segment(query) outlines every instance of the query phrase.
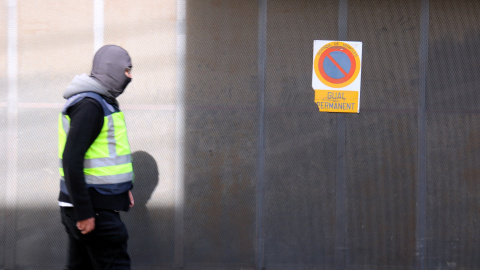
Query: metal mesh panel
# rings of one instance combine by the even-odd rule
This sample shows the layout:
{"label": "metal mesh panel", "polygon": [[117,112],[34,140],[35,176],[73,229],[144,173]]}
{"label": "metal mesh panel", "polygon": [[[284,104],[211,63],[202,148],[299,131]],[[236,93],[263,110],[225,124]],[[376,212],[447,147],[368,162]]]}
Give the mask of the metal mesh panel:
{"label": "metal mesh panel", "polygon": [[411,268],[415,261],[415,228],[417,153],[417,105],[419,96],[418,87],[418,55],[419,39],[418,24],[420,20],[420,1],[389,1],[375,2],[349,1],[348,32],[348,40],[362,40],[364,45],[362,69],[361,109],[359,115],[347,115],[346,132],[346,161],[347,240],[346,265],[352,269],[386,266],[405,268]]}
{"label": "metal mesh panel", "polygon": [[427,234],[427,261],[433,267],[444,267],[474,269],[480,268],[480,260],[475,250],[479,240],[477,213],[480,208],[478,179],[479,143],[479,96],[477,91],[479,83],[478,68],[479,55],[475,52],[480,44],[478,17],[480,6],[477,1],[459,1],[454,4],[448,1],[435,1],[430,4],[430,19],[427,92],[428,153]]}
{"label": "metal mesh panel", "polygon": [[320,114],[313,101],[313,91],[311,86],[311,68],[310,64],[313,40],[319,37],[327,39],[335,39],[337,34],[337,1],[324,1],[320,6],[311,1],[296,2],[292,1],[268,2],[266,83],[265,94],[265,204],[264,208],[265,234],[265,266],[269,269],[295,269],[306,265],[333,266],[335,228],[333,223],[335,216],[335,207],[336,133],[335,114]]}
{"label": "metal mesh panel", "polygon": [[257,24],[257,2],[237,0],[224,2],[211,2],[189,1],[187,11],[187,69],[186,73],[185,166],[185,265],[193,267],[223,265],[252,265],[254,261],[255,213],[255,196],[257,123],[258,118],[257,105],[256,80]]}

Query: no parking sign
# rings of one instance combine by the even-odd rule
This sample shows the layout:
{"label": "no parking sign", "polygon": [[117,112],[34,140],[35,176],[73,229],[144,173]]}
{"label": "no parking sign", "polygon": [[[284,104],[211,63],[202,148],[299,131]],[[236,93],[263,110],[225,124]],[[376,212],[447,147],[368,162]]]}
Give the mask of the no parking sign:
{"label": "no parking sign", "polygon": [[318,106],[320,111],[333,112],[358,113],[360,106],[361,65],[362,51],[362,42],[329,41],[315,40],[314,43],[312,81],[312,87],[315,91],[315,101]]}

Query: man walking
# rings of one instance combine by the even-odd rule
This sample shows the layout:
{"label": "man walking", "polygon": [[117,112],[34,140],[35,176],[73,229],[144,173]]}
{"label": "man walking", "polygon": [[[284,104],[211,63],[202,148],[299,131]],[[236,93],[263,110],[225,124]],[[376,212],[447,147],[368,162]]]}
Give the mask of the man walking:
{"label": "man walking", "polygon": [[75,77],[64,93],[64,98],[67,100],[59,117],[59,145],[60,171],[61,176],[59,201],[62,221],[68,235],[68,260],[66,269],[130,269],[130,258],[127,251],[128,232],[117,211],[126,211],[134,205],[132,193],[133,173],[130,148],[123,114],[116,99],[125,89],[131,80],[131,60],[127,51],[117,45],[106,45],[99,49],[94,56],[91,75],[83,74]]}

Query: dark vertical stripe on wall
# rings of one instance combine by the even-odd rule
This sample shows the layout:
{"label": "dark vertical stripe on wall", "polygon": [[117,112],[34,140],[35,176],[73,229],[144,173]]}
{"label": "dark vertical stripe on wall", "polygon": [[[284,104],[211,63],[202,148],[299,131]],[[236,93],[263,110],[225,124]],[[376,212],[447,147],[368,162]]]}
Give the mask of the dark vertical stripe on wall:
{"label": "dark vertical stripe on wall", "polygon": [[267,0],[259,0],[258,21],[258,68],[257,72],[258,76],[258,106],[259,118],[258,147],[258,164],[257,175],[256,198],[256,246],[255,259],[256,269],[264,269],[264,248],[263,207],[264,187],[265,145],[264,122],[265,106],[264,102],[265,94],[265,76],[266,54],[267,32]]}
{"label": "dark vertical stripe on wall", "polygon": [[417,256],[416,261],[416,269],[426,269],[425,255],[426,251],[426,157],[426,84],[426,70],[428,58],[428,43],[429,21],[429,0],[421,0],[420,36],[419,53],[419,92],[418,115],[418,156],[417,195],[416,201],[417,205],[416,214],[416,252]]}
{"label": "dark vertical stripe on wall", "polygon": [[[337,116],[337,157],[336,180],[336,206],[335,251],[335,269],[340,270],[345,269],[346,255],[346,222],[345,189],[345,163],[346,123],[345,114],[339,113]],[[338,40],[347,40],[347,31],[348,9],[348,0],[339,0],[338,25]]]}

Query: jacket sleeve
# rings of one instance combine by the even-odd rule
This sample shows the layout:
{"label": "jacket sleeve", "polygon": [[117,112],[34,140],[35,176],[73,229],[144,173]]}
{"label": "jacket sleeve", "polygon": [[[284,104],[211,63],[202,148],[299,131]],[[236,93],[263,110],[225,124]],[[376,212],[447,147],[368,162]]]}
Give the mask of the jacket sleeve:
{"label": "jacket sleeve", "polygon": [[67,113],[70,118],[70,128],[67,135],[67,139],[62,158],[64,172],[66,184],[70,197],[71,202],[73,203],[77,220],[84,220],[95,216],[91,199],[88,192],[83,169],[84,158],[87,151],[100,133],[104,122],[103,110],[101,106],[96,100],[89,98],[84,99],[68,109]]}

